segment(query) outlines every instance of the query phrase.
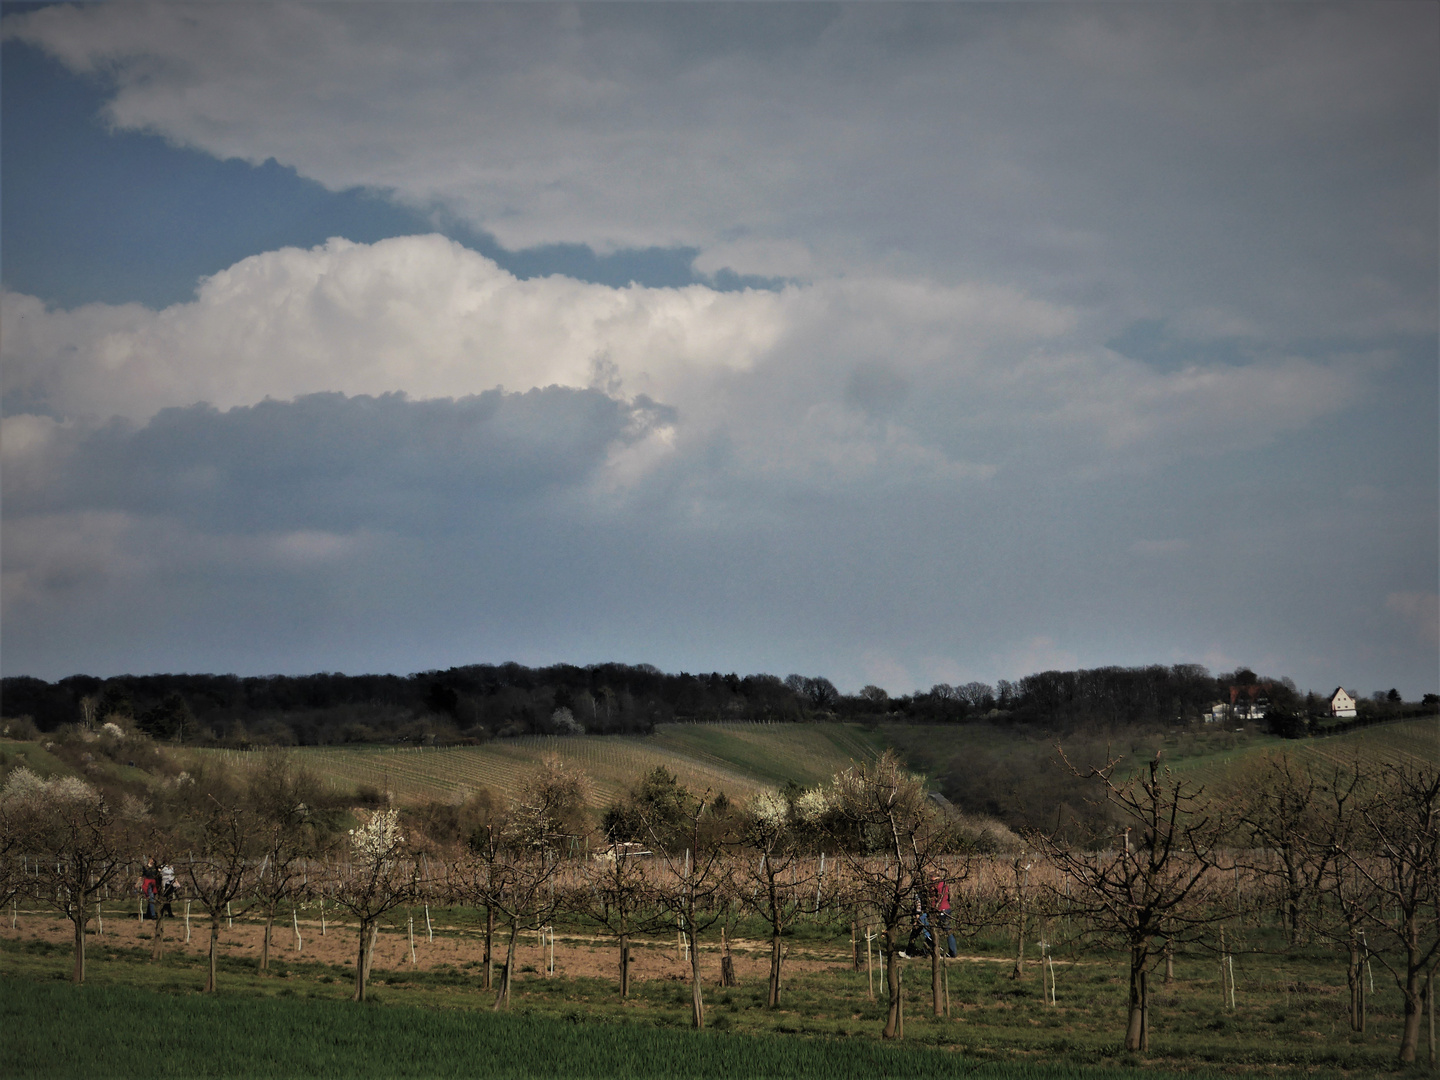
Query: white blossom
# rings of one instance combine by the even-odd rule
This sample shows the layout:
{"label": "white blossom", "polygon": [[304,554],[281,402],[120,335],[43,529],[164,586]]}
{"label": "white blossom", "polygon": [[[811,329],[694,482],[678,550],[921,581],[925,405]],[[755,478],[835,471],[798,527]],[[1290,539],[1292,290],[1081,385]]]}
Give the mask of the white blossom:
{"label": "white blossom", "polygon": [[567,707],[562,706],[554,710],[551,716],[551,722],[556,734],[584,734],[584,728],[574,717],[572,711]]}
{"label": "white blossom", "polygon": [[0,796],[6,801],[46,804],[67,803],[96,800],[100,796],[94,787],[77,777],[65,776],[46,781],[27,767],[21,766],[11,773]]}
{"label": "white blossom", "polygon": [[796,800],[795,807],[797,815],[806,822],[813,824],[823,818],[831,807],[825,791],[819,787],[805,790]]}
{"label": "white blossom", "polygon": [[753,797],[750,803],[749,811],[759,826],[767,831],[779,831],[785,827],[789,813],[788,802],[776,791],[762,791]]}
{"label": "white blossom", "polygon": [[26,766],[20,766],[9,775],[0,797],[6,800],[25,801],[42,797],[46,789],[46,782]]}
{"label": "white blossom", "polygon": [[391,856],[404,840],[398,828],[398,809],[385,809],[373,812],[367,822],[363,822],[359,828],[348,830],[352,846],[357,857],[370,862],[378,862]]}

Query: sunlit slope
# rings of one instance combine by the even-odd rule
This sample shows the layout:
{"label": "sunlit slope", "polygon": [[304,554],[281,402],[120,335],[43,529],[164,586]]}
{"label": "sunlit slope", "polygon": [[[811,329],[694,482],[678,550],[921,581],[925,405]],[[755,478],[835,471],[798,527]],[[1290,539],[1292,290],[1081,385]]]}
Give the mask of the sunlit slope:
{"label": "sunlit slope", "polygon": [[[603,806],[624,792],[644,773],[662,765],[693,791],[724,792],[734,800],[792,779],[804,786],[827,779],[853,761],[875,758],[881,747],[856,724],[811,724],[710,723],[660,725],[652,736],[519,737],[471,747],[413,748],[363,746],[293,748],[285,751],[335,789],[351,791],[364,787],[391,792],[396,802],[454,801],[485,788],[500,796],[513,794],[547,754],[553,754],[567,765],[585,770],[594,783],[594,803]],[[242,767],[257,760],[254,755],[228,751],[194,751],[221,757],[227,764]]]}
{"label": "sunlit slope", "polygon": [[1375,766],[1387,763],[1411,767],[1440,765],[1440,716],[1374,725],[1343,734],[1311,739],[1286,740],[1272,737],[1258,738],[1232,750],[1214,754],[1180,759],[1170,763],[1173,770],[1208,786],[1224,784],[1242,778],[1256,762],[1271,754],[1284,753],[1298,764],[1310,763],[1325,768],[1350,765]]}

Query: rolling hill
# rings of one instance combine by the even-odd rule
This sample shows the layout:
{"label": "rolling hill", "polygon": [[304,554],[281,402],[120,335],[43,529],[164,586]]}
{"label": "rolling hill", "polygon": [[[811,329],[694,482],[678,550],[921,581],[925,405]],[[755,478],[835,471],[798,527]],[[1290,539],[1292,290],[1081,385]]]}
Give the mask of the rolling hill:
{"label": "rolling hill", "polygon": [[[662,765],[693,791],[722,792],[734,800],[793,781],[803,786],[821,783],[854,762],[872,760],[892,745],[919,770],[933,773],[957,802],[965,800],[943,773],[957,760],[1003,762],[1022,775],[1053,768],[1054,737],[985,725],[891,725],[721,722],[664,724],[648,736],[526,736],[463,747],[409,747],[362,745],[287,748],[283,752],[314,773],[337,795],[388,792],[397,803],[456,802],[484,789],[501,798],[512,796],[549,753],[592,778],[594,806],[607,806],[650,770]],[[1241,780],[1249,764],[1276,750],[1315,763],[1386,762],[1433,767],[1440,763],[1440,717],[1397,721],[1319,739],[1284,740],[1263,734],[1207,731],[1134,737],[1123,749],[1137,765],[1161,747],[1168,766],[1218,792]],[[3,742],[0,766],[26,764],[46,776],[75,771],[41,743]],[[259,754],[234,750],[166,746],[184,768],[213,763],[243,770],[259,763]],[[121,761],[104,771],[126,784],[158,782],[160,778]]]}
{"label": "rolling hill", "polygon": [[[474,746],[436,748],[359,746],[292,748],[284,751],[336,790],[372,789],[390,793],[395,802],[456,801],[484,788],[500,796],[512,796],[545,755],[554,754],[565,764],[586,771],[593,783],[595,805],[608,805],[648,771],[662,765],[693,791],[724,792],[733,799],[742,799],[762,789],[776,787],[791,779],[803,786],[821,782],[855,761],[874,759],[885,747],[877,733],[852,724],[721,723],[659,725],[651,736],[525,736]],[[243,768],[255,755],[236,751],[192,749],[181,752]]]}

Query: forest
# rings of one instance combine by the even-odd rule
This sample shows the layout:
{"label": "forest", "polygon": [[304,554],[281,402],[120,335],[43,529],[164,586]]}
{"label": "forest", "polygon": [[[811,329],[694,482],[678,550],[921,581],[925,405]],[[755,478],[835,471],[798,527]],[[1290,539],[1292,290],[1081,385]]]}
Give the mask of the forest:
{"label": "forest", "polygon": [[[1242,699],[1265,705],[1269,725],[1277,734],[1300,736],[1329,721],[1324,696],[1299,692],[1289,678],[1260,676],[1246,668],[1214,675],[1198,664],[1036,672],[1015,682],[944,684],[894,698],[875,685],[844,695],[824,676],[667,673],[649,664],[554,665],[537,669],[508,663],[458,667],[399,676],[329,674],[252,676],[193,674],[124,675],[105,679],[79,674],[50,683],[27,675],[0,679],[0,714],[50,733],[65,724],[103,722],[114,715],[156,738],[202,745],[250,746],[361,743],[465,744],[518,735],[648,733],[658,724],[679,721],[749,720],[767,722],[871,720],[955,724],[983,721],[1064,734],[1141,726],[1153,729],[1195,722],[1213,703]],[[1394,690],[1362,700],[1359,721],[1418,715],[1432,706],[1408,707]]]}

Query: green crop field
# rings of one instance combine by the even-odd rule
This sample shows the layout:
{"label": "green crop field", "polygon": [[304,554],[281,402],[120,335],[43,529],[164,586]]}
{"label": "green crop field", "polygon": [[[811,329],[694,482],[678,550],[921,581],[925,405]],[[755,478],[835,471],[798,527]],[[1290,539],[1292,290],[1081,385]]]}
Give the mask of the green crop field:
{"label": "green crop field", "polygon": [[332,1000],[182,996],[128,988],[86,988],[8,983],[0,991],[0,1012],[9,1033],[0,1054],[0,1070],[12,1078],[314,1077],[359,1080],[369,1077],[457,1077],[678,1078],[824,1077],[839,1080],[971,1077],[981,1080],[1061,1080],[1065,1078],[1165,1078],[1173,1074],[1146,1070],[1032,1063],[986,1063],[946,1050],[788,1037],[703,1034],[632,1025],[599,1025],[535,1016],[496,1015],[484,1010],[357,1006]]}
{"label": "green crop field", "polygon": [[[1234,1009],[1223,1002],[1213,953],[1183,950],[1176,956],[1176,981],[1156,993],[1150,1051],[1140,1055],[1120,1050],[1125,1014],[1125,965],[1120,955],[1081,949],[1057,963],[1058,1002],[1047,1004],[1037,963],[1019,983],[1008,976],[1013,949],[1003,935],[969,943],[976,955],[946,964],[951,1016],[930,1016],[927,962],[905,964],[905,1038],[900,1046],[879,1039],[885,1008],[883,983],[869,997],[866,973],[848,970],[848,938],[807,937],[805,955],[831,961],[788,975],[781,1009],[766,1009],[763,978],[716,986],[714,942],[706,952],[707,1033],[688,1031],[690,989],[683,980],[660,977],[637,982],[628,1000],[618,999],[613,978],[563,974],[548,978],[535,965],[541,950],[523,950],[511,1014],[494,1014],[473,962],[375,968],[368,1003],[348,1001],[352,973],[345,964],[281,956],[264,975],[247,955],[222,958],[220,995],[203,996],[204,957],[174,944],[155,962],[142,940],[95,942],[85,987],[67,985],[68,948],[59,941],[0,939],[0,1074],[9,1077],[444,1077],[973,1077],[997,1080],[1244,1075],[1317,1079],[1404,1073],[1394,1062],[1400,1023],[1399,992],[1378,970],[1367,1034],[1349,1032],[1345,1018],[1344,957],[1318,948],[1274,953],[1274,933],[1250,930],[1250,949],[1235,958],[1239,993]],[[589,951],[594,943],[578,927],[567,932],[567,958]],[[449,912],[435,911],[447,937],[466,933]],[[430,949],[443,956],[451,947],[438,935]],[[334,923],[331,934],[353,935],[354,928]]]}

